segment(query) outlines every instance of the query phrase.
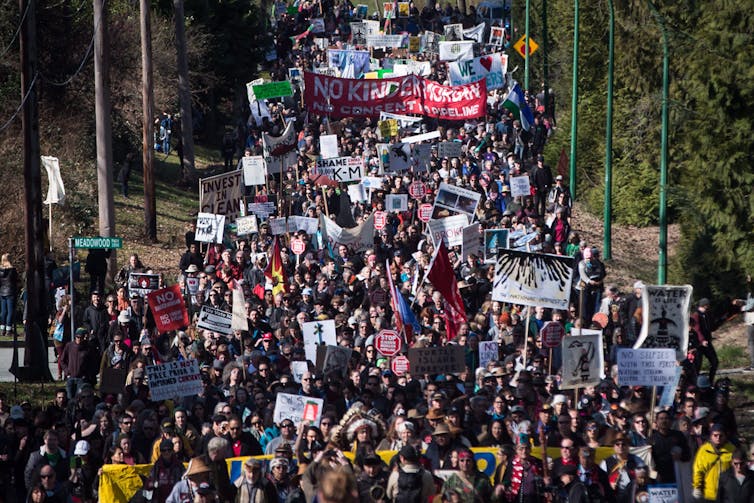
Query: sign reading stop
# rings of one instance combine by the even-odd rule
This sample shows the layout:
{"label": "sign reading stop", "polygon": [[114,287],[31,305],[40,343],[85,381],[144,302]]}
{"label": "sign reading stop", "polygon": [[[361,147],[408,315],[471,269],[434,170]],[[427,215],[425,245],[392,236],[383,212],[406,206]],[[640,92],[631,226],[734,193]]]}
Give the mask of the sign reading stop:
{"label": "sign reading stop", "polygon": [[433,204],[424,203],[419,206],[418,211],[418,218],[423,222],[428,222],[431,218],[433,208]]}
{"label": "sign reading stop", "polygon": [[542,346],[548,348],[553,348],[559,346],[565,334],[565,329],[561,323],[550,321],[545,324],[541,330]]}
{"label": "sign reading stop", "polygon": [[304,253],[306,247],[304,242],[302,239],[296,238],[291,240],[291,248],[292,252],[296,255],[300,255]]}
{"label": "sign reading stop", "polygon": [[381,330],[375,338],[375,348],[382,356],[391,357],[399,353],[402,347],[402,340],[398,332],[394,330]]}
{"label": "sign reading stop", "polygon": [[374,214],[374,228],[377,230],[381,230],[385,228],[387,221],[387,212],[381,211],[376,211]]}
{"label": "sign reading stop", "polygon": [[409,359],[405,356],[401,355],[392,359],[391,364],[391,369],[394,374],[399,377],[404,375],[409,372],[410,366]]}
{"label": "sign reading stop", "polygon": [[409,187],[409,194],[412,198],[417,199],[422,199],[427,193],[427,186],[422,182],[418,180],[411,183]]}

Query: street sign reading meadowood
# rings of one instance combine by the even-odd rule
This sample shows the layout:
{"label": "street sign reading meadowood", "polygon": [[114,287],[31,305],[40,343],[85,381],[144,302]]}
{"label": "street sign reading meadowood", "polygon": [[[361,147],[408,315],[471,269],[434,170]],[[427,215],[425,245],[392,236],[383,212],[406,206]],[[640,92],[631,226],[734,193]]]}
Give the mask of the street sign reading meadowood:
{"label": "street sign reading meadowood", "polygon": [[123,239],[119,237],[97,237],[73,237],[73,247],[82,249],[84,248],[95,249],[122,249]]}

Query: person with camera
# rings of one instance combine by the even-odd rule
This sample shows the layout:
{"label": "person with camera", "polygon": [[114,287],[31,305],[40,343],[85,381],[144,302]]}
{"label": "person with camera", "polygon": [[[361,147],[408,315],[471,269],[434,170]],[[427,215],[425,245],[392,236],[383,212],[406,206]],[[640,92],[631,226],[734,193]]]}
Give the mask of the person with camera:
{"label": "person with camera", "polygon": [[426,501],[436,493],[432,474],[428,471],[421,467],[417,450],[412,445],[406,445],[398,453],[399,462],[398,467],[389,475],[386,492],[387,499],[395,503],[411,503],[419,501]]}
{"label": "person with camera", "polygon": [[386,501],[386,493],[385,489],[388,477],[384,469],[384,463],[376,454],[372,453],[365,456],[363,460],[362,472],[357,476],[356,480],[359,493],[359,500],[363,502],[371,502],[376,503]]}

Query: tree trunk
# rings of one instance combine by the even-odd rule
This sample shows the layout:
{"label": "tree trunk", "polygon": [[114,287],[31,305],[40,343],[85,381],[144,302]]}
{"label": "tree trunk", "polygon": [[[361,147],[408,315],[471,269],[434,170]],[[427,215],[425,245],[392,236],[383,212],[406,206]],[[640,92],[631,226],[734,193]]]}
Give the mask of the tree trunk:
{"label": "tree trunk", "polygon": [[181,139],[183,150],[183,164],[182,168],[185,180],[193,186],[198,180],[195,163],[193,136],[192,107],[188,69],[185,31],[184,0],[174,0],[175,31],[178,75],[178,86],[180,106]]}

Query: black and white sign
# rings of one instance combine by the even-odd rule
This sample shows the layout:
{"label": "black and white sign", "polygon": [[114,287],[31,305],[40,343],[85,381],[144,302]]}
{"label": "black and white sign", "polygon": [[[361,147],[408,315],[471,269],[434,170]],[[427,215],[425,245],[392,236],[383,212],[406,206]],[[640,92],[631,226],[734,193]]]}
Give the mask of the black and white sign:
{"label": "black and white sign", "polygon": [[563,339],[562,346],[562,379],[559,389],[571,389],[598,385],[604,376],[604,365],[602,345],[602,336],[601,331],[597,334],[573,336],[568,336]]}
{"label": "black and white sign", "polygon": [[675,349],[637,349],[621,348],[617,350],[618,382],[619,386],[665,386],[672,385],[675,380],[677,363]]}
{"label": "black and white sign", "polygon": [[199,320],[197,324],[197,328],[224,334],[227,335],[232,335],[232,313],[221,310],[207,305],[203,305],[199,316]]}
{"label": "black and white sign", "polygon": [[222,243],[224,234],[225,220],[225,215],[206,213],[198,213],[196,227],[196,232],[195,237],[196,241],[208,243]]}
{"label": "black and white sign", "polygon": [[236,225],[237,229],[236,233],[238,236],[242,236],[247,235],[258,232],[258,224],[256,215],[248,215],[250,216],[238,217],[236,220]]}
{"label": "black and white sign", "polygon": [[364,164],[362,158],[350,157],[335,157],[317,160],[315,174],[326,176],[337,182],[341,182],[360,181],[364,176]]}
{"label": "black and white sign", "polygon": [[498,253],[493,284],[492,299],[496,301],[564,310],[568,309],[573,273],[573,257],[567,257],[545,254],[498,249]]}
{"label": "black and white sign", "polygon": [[242,162],[244,178],[244,184],[247,186],[265,185],[266,177],[267,176],[266,171],[265,162],[263,156],[246,156],[242,158]]}
{"label": "black and white sign", "polygon": [[202,380],[197,359],[170,362],[157,365],[147,366],[145,370],[150,393],[151,400],[158,401],[186,396],[199,395],[203,390]]}

